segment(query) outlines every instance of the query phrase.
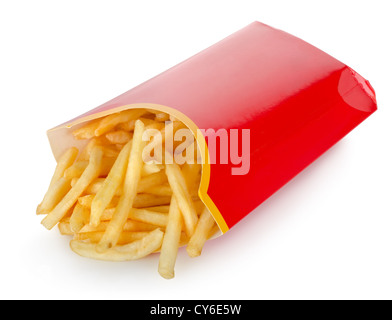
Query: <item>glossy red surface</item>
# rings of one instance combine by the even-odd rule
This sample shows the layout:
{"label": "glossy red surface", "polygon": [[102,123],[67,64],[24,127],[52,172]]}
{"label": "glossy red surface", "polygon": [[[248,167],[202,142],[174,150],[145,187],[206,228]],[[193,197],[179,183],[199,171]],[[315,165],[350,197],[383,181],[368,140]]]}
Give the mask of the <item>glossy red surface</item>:
{"label": "glossy red surface", "polygon": [[211,165],[211,177],[208,193],[220,211],[229,227],[233,226],[360,123],[377,109],[374,91],[366,80],[342,63],[311,45],[289,34],[260,23],[255,22],[207,49],[161,74],[95,109],[91,113],[133,103],[154,103],[178,109],[194,121],[200,129],[250,129],[251,145],[249,174],[233,176],[230,171],[236,165],[224,164]]}

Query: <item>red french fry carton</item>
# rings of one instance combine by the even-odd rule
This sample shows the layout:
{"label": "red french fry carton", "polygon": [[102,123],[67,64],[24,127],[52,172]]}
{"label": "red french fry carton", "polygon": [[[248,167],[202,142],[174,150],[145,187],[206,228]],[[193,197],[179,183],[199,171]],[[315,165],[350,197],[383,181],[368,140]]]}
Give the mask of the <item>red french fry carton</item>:
{"label": "red french fry carton", "polygon": [[145,108],[159,110],[169,113],[185,123],[197,138],[203,161],[201,183],[198,195],[209,209],[223,233],[227,231],[347,134],[377,109],[375,93],[368,81],[346,65],[297,37],[258,22],[254,22],[212,46],[153,78],[73,120],[48,131],[49,140],[56,158],[71,145],[81,147],[83,142],[74,139],[72,131],[91,120],[130,108]]}

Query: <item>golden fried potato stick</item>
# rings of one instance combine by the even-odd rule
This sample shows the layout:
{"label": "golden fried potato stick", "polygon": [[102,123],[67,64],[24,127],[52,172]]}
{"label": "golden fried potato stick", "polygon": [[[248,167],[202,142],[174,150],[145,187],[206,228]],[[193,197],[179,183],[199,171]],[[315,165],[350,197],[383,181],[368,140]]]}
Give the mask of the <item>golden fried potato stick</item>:
{"label": "golden fried potato stick", "polygon": [[78,148],[73,147],[64,152],[64,153],[60,158],[57,164],[49,186],[45,196],[41,203],[37,208],[37,214],[44,212],[50,207],[46,201],[54,200],[49,196],[52,196],[54,192],[52,189],[57,181],[63,177],[64,173],[74,162],[78,154]]}
{"label": "golden fried potato stick", "polygon": [[170,121],[170,116],[166,113],[156,113],[155,118],[156,121],[162,121],[160,122]]}
{"label": "golden fried potato stick", "polygon": [[[151,207],[162,206],[166,206],[170,204],[171,196],[159,196],[152,194],[137,194],[135,198],[133,208],[145,208],[147,209]],[[78,202],[82,205],[90,209],[94,198],[96,194],[90,194],[82,197],[79,197]],[[108,207],[110,209],[117,206],[121,197],[115,196],[112,200]],[[88,190],[89,188],[85,189]]]}
{"label": "golden fried potato stick", "polygon": [[71,230],[75,233],[79,232],[83,227],[86,223],[87,224],[90,218],[90,214],[89,210],[85,207],[77,203],[74,209],[69,221]]}
{"label": "golden fried potato stick", "polygon": [[76,203],[78,199],[91,182],[98,176],[101,168],[101,164],[103,155],[103,150],[99,147],[95,147],[92,151],[90,157],[90,162],[88,166],[76,184],[65,196],[49,214],[43,219],[41,223],[48,229],[52,229],[65,215],[70,208]]}
{"label": "golden fried potato stick", "polygon": [[133,207],[136,208],[145,208],[155,206],[166,205],[170,204],[170,201],[171,197],[169,196],[158,196],[151,194],[138,194],[135,199]]}
{"label": "golden fried potato stick", "polygon": [[[64,178],[69,179],[80,178],[80,177],[88,165],[89,162],[86,160],[84,161],[77,161],[64,172]],[[101,171],[99,175],[100,176],[107,176],[113,166],[115,159],[114,157],[104,157],[102,161]]]}
{"label": "golden fried potato stick", "polygon": [[[86,190],[86,193],[89,194],[95,195],[100,192],[101,189],[104,184],[106,179],[104,178],[97,178],[90,184]],[[123,189],[119,188],[117,189],[116,190],[114,196],[121,196],[122,192],[122,190]],[[72,184],[75,184],[77,180],[75,182],[73,179]]]}
{"label": "golden fried potato stick", "polygon": [[101,221],[100,224],[103,221],[107,221],[112,219],[113,216],[116,209],[116,207],[113,207],[105,209],[101,216],[100,221]]}
{"label": "golden fried potato stick", "polygon": [[73,178],[70,183],[71,183],[71,187],[74,187],[79,179],[77,178]]}
{"label": "golden fried potato stick", "polygon": [[79,151],[76,147],[72,147],[67,150],[60,158],[57,164],[54,175],[53,176],[51,182],[51,184],[60,179],[64,174],[65,170],[69,168],[74,162],[77,156]]}
{"label": "golden fried potato stick", "polygon": [[142,177],[143,177],[147,176],[151,174],[160,172],[164,167],[163,165],[159,164],[149,164],[145,163],[142,169]]}
{"label": "golden fried potato stick", "polygon": [[145,209],[152,211],[164,213],[169,213],[170,205],[162,205],[160,206],[156,206],[148,207]]}
{"label": "golden fried potato stick", "polygon": [[144,177],[141,179],[138,185],[138,193],[142,193],[144,192],[150,188],[161,185],[166,182],[167,182],[167,177],[165,173],[166,172],[161,171],[160,172],[154,173]]}
{"label": "golden fried potato stick", "polygon": [[177,203],[176,197],[173,196],[171,202],[168,221],[163,240],[161,250],[159,261],[158,271],[160,275],[164,278],[169,279],[174,278],[175,272],[174,272],[181,235],[183,222],[181,213]]}
{"label": "golden fried potato stick", "polygon": [[173,195],[176,197],[178,205],[182,213],[184,221],[186,234],[191,237],[194,232],[198,219],[198,217],[192,198],[187,189],[186,182],[184,177],[179,166],[175,164],[166,164],[166,173],[171,187],[173,191]]}
{"label": "golden fried potato stick", "polygon": [[195,257],[200,256],[203,247],[205,243],[208,239],[210,235],[211,231],[215,224],[215,221],[211,214],[207,208],[205,208],[202,213],[200,217],[194,233],[191,237],[187,246],[186,251],[190,257]]}
{"label": "golden fried potato stick", "polygon": [[132,141],[129,141],[124,147],[121,151],[118,157],[103,184],[100,188],[93,200],[91,205],[91,209],[90,224],[93,226],[97,226],[100,222],[100,218],[102,214],[112,200],[120,186],[123,182],[125,177],[126,171],[128,165],[128,161],[132,146]]}
{"label": "golden fried potato stick", "polygon": [[64,178],[61,178],[53,184],[49,189],[45,196],[43,201],[42,202],[37,208],[37,214],[48,214],[61,200],[69,191],[71,187],[70,181]]}
{"label": "golden fried potato stick", "polygon": [[100,136],[110,131],[116,127],[118,125],[129,121],[138,119],[140,117],[147,112],[143,109],[129,109],[131,110],[126,110],[119,113],[112,114],[108,116],[107,116],[101,120],[98,126],[95,130],[95,136]]}
{"label": "golden fried potato stick", "polygon": [[87,209],[91,209],[91,205],[93,200],[95,196],[94,194],[89,194],[82,196],[78,198],[78,204],[79,204],[87,208]]}
{"label": "golden fried potato stick", "polygon": [[156,212],[144,209],[132,209],[129,214],[128,218],[133,220],[151,224],[162,227],[166,227],[168,222],[168,215],[169,214],[165,213]]}
{"label": "golden fried potato stick", "polygon": [[108,141],[113,144],[125,144],[129,142],[132,138],[132,134],[129,132],[122,130],[118,130],[116,131],[112,131],[105,134],[107,135],[105,135]]}
{"label": "golden fried potato stick", "polygon": [[66,170],[65,170],[64,174],[64,178],[71,180],[74,178],[79,178],[87,167],[88,165],[88,161],[76,161],[75,163]]}
{"label": "golden fried potato stick", "polygon": [[[146,231],[151,231],[157,229],[157,226],[137,221],[127,219],[122,230],[122,232],[127,231],[137,232]],[[88,224],[85,225],[79,232],[80,233],[97,232],[105,232],[110,222],[111,221],[102,221],[97,227],[93,227]],[[165,228],[160,228],[163,229]]]}
{"label": "golden fried potato stick", "polygon": [[58,228],[61,235],[65,235],[69,236],[70,235],[74,235],[73,231],[71,229],[69,221],[60,221],[58,224]]}
{"label": "golden fried potato stick", "polygon": [[191,195],[196,194],[198,193],[199,185],[200,185],[201,173],[201,165],[196,163],[192,164],[186,163],[182,166],[182,171],[186,181],[188,189]]}
{"label": "golden fried potato stick", "polygon": [[[116,129],[120,130],[129,131],[133,131],[135,127],[135,124],[137,119],[133,120],[129,120],[131,121],[121,123],[116,126]],[[152,119],[142,117],[138,119],[141,120],[144,124],[146,126],[156,123],[156,121]]]}
{"label": "golden fried potato stick", "polygon": [[87,144],[81,151],[77,159],[77,161],[89,161],[90,156],[92,149],[98,146],[102,146],[102,143],[96,138],[92,138],[94,139],[89,140]]}
{"label": "golden fried potato stick", "polygon": [[116,245],[117,242],[122,229],[133,206],[133,203],[137,194],[137,188],[141,175],[141,171],[143,166],[142,153],[145,143],[142,139],[142,137],[144,130],[144,124],[140,120],[136,121],[134,135],[125,178],[123,188],[123,193],[112,219],[107,228],[104,235],[96,248],[97,252],[101,253]]}
{"label": "golden fried potato stick", "polygon": [[[166,227],[168,220],[168,212],[159,212],[151,210],[145,209],[135,209],[135,208],[130,211],[128,215],[128,219],[158,226],[162,227]],[[115,212],[116,208],[111,208],[105,210],[102,215],[100,221],[106,221],[111,220]]]}
{"label": "golden fried potato stick", "polygon": [[158,250],[161,246],[164,233],[160,230],[156,229],[141,239],[122,246],[115,246],[106,250],[103,252],[96,252],[96,243],[91,243],[78,240],[73,240],[70,242],[70,246],[73,251],[81,256],[94,259],[109,261],[127,261],[140,259]]}
{"label": "golden fried potato stick", "polygon": [[148,124],[150,125],[145,125],[145,130],[149,130],[151,129],[158,130],[162,130],[165,126],[165,124],[160,122],[156,122],[152,123]]}
{"label": "golden fried potato stick", "polygon": [[[145,231],[141,232],[129,231],[123,231],[120,236],[119,240],[118,241],[118,245],[122,245],[130,243],[134,241],[139,240],[146,236],[149,232]],[[104,233],[105,232],[99,231],[95,232],[93,232],[79,233],[75,234],[73,239],[76,240],[88,240],[93,243],[98,243],[102,237]]]}
{"label": "golden fried potato stick", "polygon": [[117,158],[119,154],[119,151],[117,147],[115,146],[110,145],[108,146],[102,146],[102,149],[104,153],[104,157],[113,158]]}
{"label": "golden fried potato stick", "polygon": [[[142,178],[139,183],[137,191],[139,193],[147,193],[147,190],[154,187],[158,187],[165,182],[167,182],[167,178],[165,172],[157,172],[159,173],[149,175]],[[95,194],[102,193],[102,187],[107,183],[108,178],[99,178],[94,180],[87,189],[86,192],[90,194]],[[119,189],[116,189],[115,194],[113,194],[117,196],[121,196],[123,190]],[[77,180],[72,180],[71,186],[75,184]],[[162,195],[167,195],[166,193]]]}
{"label": "golden fried potato stick", "polygon": [[94,137],[95,135],[95,131],[98,127],[101,120],[102,119],[95,119],[97,120],[93,120],[86,125],[85,125],[82,127],[73,131],[73,134],[76,139],[81,140],[90,139]]}
{"label": "golden fried potato stick", "polygon": [[150,194],[158,196],[169,196],[171,197],[173,193],[171,188],[169,184],[167,183],[160,185],[151,187],[145,190],[144,193]]}

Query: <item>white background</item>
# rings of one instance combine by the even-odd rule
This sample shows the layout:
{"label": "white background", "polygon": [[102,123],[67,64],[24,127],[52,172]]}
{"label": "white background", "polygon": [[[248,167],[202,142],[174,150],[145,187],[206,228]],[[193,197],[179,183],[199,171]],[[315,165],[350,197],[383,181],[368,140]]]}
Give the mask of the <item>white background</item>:
{"label": "white background", "polygon": [[[6,299],[392,299],[392,144],[391,19],[387,1],[260,1],[86,1],[1,1],[0,6],[0,69],[1,145],[0,298]],[[347,64],[369,80],[377,92],[379,110],[324,155],[225,235],[207,244],[201,257],[191,260],[183,249],[179,252],[175,280],[166,281],[157,274],[157,256],[130,263],[105,263],[79,257],[69,249],[68,238],[60,237],[57,230],[47,231],[40,223],[42,217],[35,216],[35,210],[48,185],[55,165],[46,136],[46,130],[89,110],[143,82],[256,20],[260,21],[293,34],[311,43]]]}

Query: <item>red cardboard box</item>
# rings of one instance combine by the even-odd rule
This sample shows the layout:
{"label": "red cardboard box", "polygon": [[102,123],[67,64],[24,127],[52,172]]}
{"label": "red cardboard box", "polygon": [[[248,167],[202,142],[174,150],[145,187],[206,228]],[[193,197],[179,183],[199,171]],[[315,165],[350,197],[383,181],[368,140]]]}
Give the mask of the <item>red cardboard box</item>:
{"label": "red cardboard box", "polygon": [[[353,129],[377,109],[374,90],[366,80],[346,65],[304,41],[284,32],[255,21],[248,26],[168,70],[77,118],[48,131],[48,137],[56,158],[70,146],[81,146],[81,141],[75,140],[71,133],[74,129],[91,120],[112,113],[131,108],[149,108],[168,112],[184,122],[195,133],[204,160],[199,196],[210,210],[223,233],[228,230]],[[211,163],[211,147],[214,136],[220,130],[230,133],[228,148],[217,149],[216,159],[227,161]],[[233,140],[240,141],[237,146],[229,144]]]}

